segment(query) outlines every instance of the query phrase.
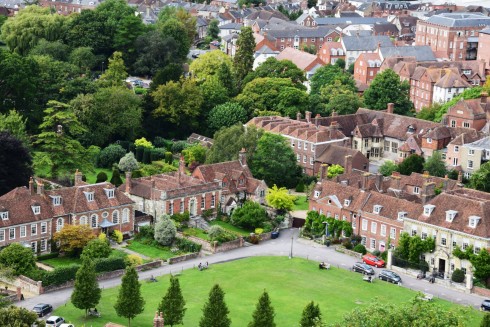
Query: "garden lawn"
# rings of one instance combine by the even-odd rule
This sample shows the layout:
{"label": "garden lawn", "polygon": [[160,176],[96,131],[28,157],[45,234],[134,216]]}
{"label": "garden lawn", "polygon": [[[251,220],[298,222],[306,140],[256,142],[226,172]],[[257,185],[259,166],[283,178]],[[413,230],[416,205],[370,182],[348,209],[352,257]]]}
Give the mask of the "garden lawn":
{"label": "garden lawn", "polygon": [[[94,168],[94,172],[81,172],[85,175],[86,179],[86,182],[91,184],[95,183],[97,178],[97,174],[100,172],[105,172],[108,177],[109,182],[112,177],[112,171],[111,169],[101,168]],[[41,168],[36,170],[35,173],[38,176],[45,177],[49,171],[47,167],[43,167]],[[121,178],[123,182],[125,181],[124,174],[121,174]]]}
{"label": "garden lawn", "polygon": [[[60,257],[48,259],[40,261],[42,263],[50,266],[54,268],[69,266],[73,264],[82,264],[82,260],[79,258],[64,256],[65,257]],[[124,258],[128,255],[124,252],[120,250],[115,250],[113,249],[111,254],[110,257],[120,257]]]}
{"label": "garden lawn", "polygon": [[141,254],[148,257],[156,259],[167,259],[176,256],[176,254],[172,253],[168,247],[148,245],[134,240],[127,246],[127,250],[128,249]]}
{"label": "garden lawn", "polygon": [[[209,291],[214,284],[219,283],[225,293],[225,301],[230,311],[232,326],[239,327],[246,326],[250,320],[257,301],[264,289],[268,291],[276,314],[275,321],[277,326],[297,326],[304,306],[312,300],[319,304],[324,320],[329,324],[339,321],[346,314],[355,308],[365,306],[370,303],[377,303],[381,305],[385,303],[406,303],[417,295],[414,291],[378,280],[371,284],[362,280],[362,275],[341,269],[318,270],[318,262],[297,258],[291,260],[286,257],[253,257],[220,264],[211,264],[208,270],[200,271],[196,269],[184,270],[179,279],[187,309],[184,319],[184,326],[198,326],[204,304],[207,300]],[[104,319],[83,319],[83,311],[74,308],[70,303],[57,309],[53,314],[63,317],[77,326],[87,326],[100,327],[109,321],[126,325],[128,320],[117,317],[113,307],[117,298],[118,288],[103,289],[101,303],[96,306]],[[137,316],[131,326],[150,326],[158,305],[167,290],[169,283],[169,275],[158,277],[158,283],[142,282],[142,294],[146,302],[145,310],[141,315]],[[470,308],[465,315],[468,326],[478,326],[483,314]],[[435,299],[434,303],[448,309],[457,309],[462,307],[440,299]]]}
{"label": "garden lawn", "polygon": [[294,206],[292,210],[294,211],[299,210],[308,210],[309,206],[309,203],[306,197],[307,196],[297,196],[295,201],[294,202]]}
{"label": "garden lawn", "polygon": [[210,240],[208,235],[204,230],[197,228],[190,227],[188,228],[184,228],[183,230],[183,234],[186,235],[190,235],[199,238],[203,240],[208,241]]}
{"label": "garden lawn", "polygon": [[216,225],[220,226],[225,229],[232,232],[236,233],[243,236],[249,236],[251,232],[241,228],[233,225],[229,223],[218,220],[214,220],[209,223],[211,226]]}

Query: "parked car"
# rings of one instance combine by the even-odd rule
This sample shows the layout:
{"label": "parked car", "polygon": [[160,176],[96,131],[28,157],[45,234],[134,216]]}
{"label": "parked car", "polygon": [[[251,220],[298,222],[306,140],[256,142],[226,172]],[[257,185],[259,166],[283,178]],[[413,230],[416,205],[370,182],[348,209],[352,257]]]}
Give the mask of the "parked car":
{"label": "parked car", "polygon": [[49,313],[53,311],[53,307],[49,304],[45,304],[41,303],[34,306],[33,311],[37,313],[39,317],[42,317]]}
{"label": "parked car", "polygon": [[370,266],[363,262],[357,262],[353,265],[352,270],[355,272],[364,273],[362,274],[370,275],[374,275],[375,273],[374,269]]}
{"label": "parked car", "polygon": [[57,316],[50,316],[46,321],[46,326],[53,327],[59,327],[65,322],[64,319],[64,318]]}
{"label": "parked car", "polygon": [[390,282],[396,284],[401,284],[402,280],[400,276],[396,273],[392,271],[388,270],[382,270],[378,276],[380,280],[382,280]]}
{"label": "parked car", "polygon": [[490,311],[490,301],[489,299],[485,299],[482,303],[480,309],[483,311]]}
{"label": "parked car", "polygon": [[369,265],[381,268],[385,266],[385,262],[381,259],[371,254],[367,254],[362,257],[362,261]]}

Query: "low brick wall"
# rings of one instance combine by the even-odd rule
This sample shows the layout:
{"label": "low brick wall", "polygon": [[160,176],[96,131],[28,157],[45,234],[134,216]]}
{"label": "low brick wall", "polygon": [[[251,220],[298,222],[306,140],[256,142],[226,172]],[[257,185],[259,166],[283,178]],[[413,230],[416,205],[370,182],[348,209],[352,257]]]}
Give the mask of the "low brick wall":
{"label": "low brick wall", "polygon": [[21,288],[21,290],[29,292],[38,295],[43,293],[42,282],[38,281],[35,281],[25,276],[21,275],[16,278],[16,280],[12,283],[16,286]]}
{"label": "low brick wall", "polygon": [[338,252],[339,252],[358,258],[362,258],[362,254],[354,251],[349,250],[342,246],[338,246],[334,249]]}
{"label": "low brick wall", "polygon": [[244,241],[242,237],[240,237],[236,240],[220,244],[215,246],[211,243],[202,239],[192,236],[184,236],[181,232],[176,235],[179,237],[188,239],[194,242],[202,245],[202,250],[214,253],[217,253],[224,252],[238,248],[243,247]]}
{"label": "low brick wall", "polygon": [[202,246],[202,250],[210,252],[213,252],[213,248],[211,244],[209,242],[199,238],[192,236],[185,236],[181,233],[177,233],[177,237],[184,238],[185,238],[196,243],[201,245]]}
{"label": "low brick wall", "polygon": [[490,297],[490,289],[482,288],[483,287],[474,286],[472,289],[472,293],[478,294],[478,295],[486,297]]}
{"label": "low brick wall", "polygon": [[420,274],[420,270],[408,269],[392,265],[391,270],[408,275],[415,278]]}
{"label": "low brick wall", "polygon": [[214,253],[224,252],[242,247],[244,243],[243,239],[241,236],[239,239],[224,243],[218,246],[214,249]]}
{"label": "low brick wall", "polygon": [[193,253],[192,253],[184,255],[171,258],[168,259],[168,263],[170,264],[174,264],[180,262],[193,259],[198,257],[199,253],[197,252]]}
{"label": "low brick wall", "polygon": [[269,233],[264,233],[260,235],[260,241],[264,241],[272,239],[271,238],[271,236],[272,232],[267,232]]}

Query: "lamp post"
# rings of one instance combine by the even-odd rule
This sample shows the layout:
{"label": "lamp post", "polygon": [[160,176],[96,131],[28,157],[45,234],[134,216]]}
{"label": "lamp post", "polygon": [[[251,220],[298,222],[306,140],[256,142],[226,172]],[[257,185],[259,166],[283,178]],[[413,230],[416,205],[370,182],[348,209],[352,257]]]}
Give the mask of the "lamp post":
{"label": "lamp post", "polygon": [[293,257],[293,239],[294,235],[292,233],[291,238],[291,246],[290,250],[289,259],[292,259]]}

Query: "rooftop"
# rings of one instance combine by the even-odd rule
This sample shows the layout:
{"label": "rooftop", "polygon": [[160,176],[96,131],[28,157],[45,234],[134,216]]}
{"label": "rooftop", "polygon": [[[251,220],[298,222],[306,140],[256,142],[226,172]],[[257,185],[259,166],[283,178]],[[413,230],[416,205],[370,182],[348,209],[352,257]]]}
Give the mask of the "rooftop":
{"label": "rooftop", "polygon": [[490,25],[490,17],[484,15],[479,13],[443,13],[441,14],[432,16],[426,21],[429,23],[442,26],[451,27],[474,27]]}

